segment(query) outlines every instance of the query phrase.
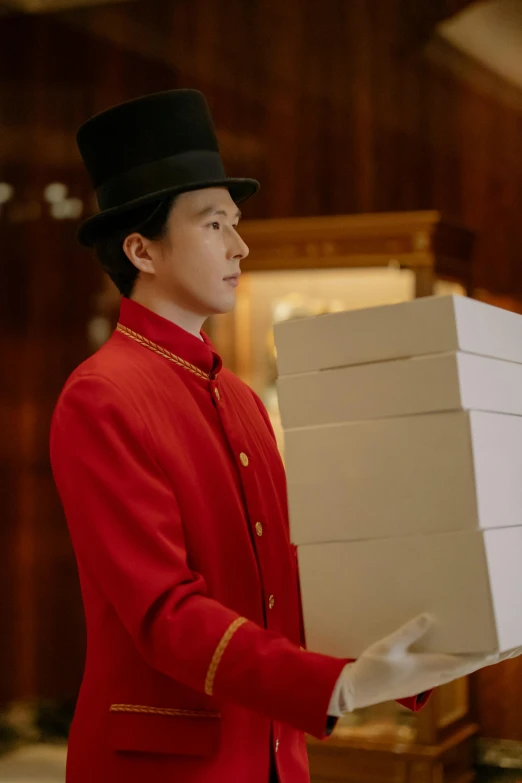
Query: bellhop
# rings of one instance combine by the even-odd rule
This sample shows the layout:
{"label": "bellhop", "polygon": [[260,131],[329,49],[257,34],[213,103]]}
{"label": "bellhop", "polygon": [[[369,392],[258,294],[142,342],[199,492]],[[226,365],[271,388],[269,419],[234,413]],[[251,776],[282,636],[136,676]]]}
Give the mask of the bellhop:
{"label": "bellhop", "polygon": [[[228,370],[201,327],[206,317],[232,310],[241,261],[249,251],[237,232],[238,204],[258,189],[256,180],[225,178],[206,100],[195,90],[175,90],[130,101],[88,120],[78,133],[78,144],[99,199],[100,212],[82,224],[79,242],[95,249],[122,295],[118,326],[106,344],[71,374],[56,405],[51,428],[51,461],[77,560],[87,625],[86,666],[69,738],[67,783],[173,783],[268,783],[306,783],[309,778],[304,732],[326,739],[346,703],[345,675],[351,662],[305,650],[296,555],[289,536],[285,473],[267,412],[256,394]],[[427,694],[403,702],[412,709],[420,709]],[[167,204],[162,224],[151,228]]]}

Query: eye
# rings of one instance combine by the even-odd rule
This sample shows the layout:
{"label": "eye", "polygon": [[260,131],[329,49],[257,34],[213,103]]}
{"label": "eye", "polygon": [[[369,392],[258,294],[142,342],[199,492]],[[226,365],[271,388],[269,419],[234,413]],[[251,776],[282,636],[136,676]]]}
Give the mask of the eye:
{"label": "eye", "polygon": [[220,224],[218,221],[214,221],[211,225],[213,229],[218,230],[220,230]]}

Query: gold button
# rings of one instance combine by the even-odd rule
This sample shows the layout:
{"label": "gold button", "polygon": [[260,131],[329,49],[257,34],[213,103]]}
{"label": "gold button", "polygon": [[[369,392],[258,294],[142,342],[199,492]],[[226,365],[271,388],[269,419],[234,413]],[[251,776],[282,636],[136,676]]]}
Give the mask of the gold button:
{"label": "gold button", "polygon": [[219,390],[216,386],[214,389],[215,395],[218,401],[220,401],[221,398]]}
{"label": "gold button", "polygon": [[240,456],[240,460],[243,466],[246,467],[249,465],[249,460],[247,455],[243,452],[241,452]]}
{"label": "gold button", "polygon": [[277,739],[275,745],[275,752],[277,753],[278,751],[280,742],[279,739]]}
{"label": "gold button", "polygon": [[273,609],[275,604],[275,599],[274,595],[270,595],[268,601],[269,609]]}
{"label": "gold button", "polygon": [[258,536],[261,537],[263,534],[263,527],[262,523],[258,521],[255,525],[255,529]]}

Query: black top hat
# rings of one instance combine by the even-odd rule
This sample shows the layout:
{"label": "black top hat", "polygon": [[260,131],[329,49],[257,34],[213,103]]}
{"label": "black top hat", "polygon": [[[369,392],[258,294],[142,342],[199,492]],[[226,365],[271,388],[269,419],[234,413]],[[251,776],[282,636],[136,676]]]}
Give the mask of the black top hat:
{"label": "black top hat", "polygon": [[257,192],[259,184],[256,180],[243,178],[227,178],[221,160],[211,115],[204,95],[197,90],[179,89],[147,95],[118,105],[92,117],[79,128],[77,135],[77,143],[96,192],[100,212],[87,220],[80,226],[77,236],[82,245],[90,246],[128,211],[145,204],[157,202],[170,195],[210,187],[227,187],[236,204]]}

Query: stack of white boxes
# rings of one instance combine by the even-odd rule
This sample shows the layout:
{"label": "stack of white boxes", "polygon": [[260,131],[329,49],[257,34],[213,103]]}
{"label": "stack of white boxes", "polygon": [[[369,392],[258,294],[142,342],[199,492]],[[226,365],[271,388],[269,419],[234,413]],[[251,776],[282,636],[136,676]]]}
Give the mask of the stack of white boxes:
{"label": "stack of white boxes", "polygon": [[522,317],[461,296],[423,298],[405,303],[279,323],[275,330],[279,374],[278,393],[284,430],[292,541],[298,549],[304,617],[308,649],[335,655],[356,658],[366,647],[422,612],[433,613],[437,623],[417,649],[456,653],[503,651],[522,645]]}

